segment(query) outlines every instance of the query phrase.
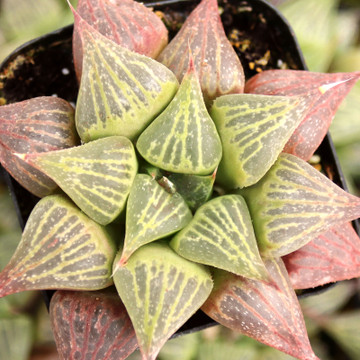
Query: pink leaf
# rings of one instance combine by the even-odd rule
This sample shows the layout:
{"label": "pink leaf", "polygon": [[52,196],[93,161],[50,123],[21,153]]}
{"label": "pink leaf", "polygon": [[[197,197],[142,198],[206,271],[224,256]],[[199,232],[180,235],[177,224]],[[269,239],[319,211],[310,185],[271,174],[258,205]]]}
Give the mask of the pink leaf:
{"label": "pink leaf", "polygon": [[309,109],[304,119],[285,146],[284,151],[297,156],[307,161],[313,154],[324,138],[337,109],[341,103],[353,86],[360,79],[360,72],[324,74],[306,71],[286,70],[267,70],[252,77],[246,84],[244,92],[269,95],[278,95],[301,96],[308,95],[309,103]]}
{"label": "pink leaf", "polygon": [[76,359],[109,360],[122,360],[127,358],[137,347],[137,342],[135,333],[128,314],[117,293],[112,288],[108,290],[89,292],[57,291],[52,298],[50,305],[50,318],[56,344],[59,355],[62,360]]}
{"label": "pink leaf", "polygon": [[311,349],[299,303],[289,281],[285,267],[281,260],[268,258],[264,262],[273,280],[273,284],[247,279],[225,272],[216,271],[214,275],[214,290],[202,308],[205,313],[219,323],[231,329],[253,338],[261,342],[302,360],[313,360],[318,359]]}
{"label": "pink leaf", "polygon": [[318,236],[313,240],[298,250],[285,256],[283,259],[289,274],[293,288],[298,289],[303,289],[310,288],[326,284],[326,283],[350,279],[356,277],[360,277],[360,239],[350,223],[344,223],[333,227],[329,230]]}
{"label": "pink leaf", "polygon": [[[159,17],[148,8],[136,1],[130,0],[79,0],[77,8],[78,15],[96,30],[109,39],[122,46],[132,51],[154,58],[156,58],[161,51],[166,45],[168,41],[168,33],[166,28]],[[82,49],[81,38],[79,34],[79,23],[75,15],[75,22],[73,40],[74,63],[78,79],[80,81],[82,65]]]}
{"label": "pink leaf", "polygon": [[0,107],[0,160],[5,169],[24,187],[38,197],[42,197],[51,193],[57,186],[53,181],[38,170],[26,163],[20,158],[15,155],[15,153],[22,154],[39,153],[68,148],[76,145],[78,141],[75,129],[74,118],[74,110],[70,104],[64,100],[56,97],[39,97]]}
{"label": "pink leaf", "polygon": [[198,73],[202,89],[206,100],[215,98],[220,95],[231,93],[242,93],[244,85],[244,75],[242,66],[239,59],[227,38],[224,31],[218,9],[217,0],[202,0],[200,4],[194,9],[176,36],[164,50],[157,59],[171,69],[175,73],[180,83],[187,70],[189,62],[189,48],[194,58],[195,66]]}

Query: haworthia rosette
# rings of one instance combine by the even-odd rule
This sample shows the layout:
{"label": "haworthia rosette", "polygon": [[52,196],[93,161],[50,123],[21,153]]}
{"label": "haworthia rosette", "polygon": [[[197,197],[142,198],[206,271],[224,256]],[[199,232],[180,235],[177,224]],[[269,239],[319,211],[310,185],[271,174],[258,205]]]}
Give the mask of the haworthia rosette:
{"label": "haworthia rosette", "polygon": [[131,254],[142,245],[170,235],[182,229],[192,218],[191,212],[184,200],[178,193],[170,193],[161,186],[151,176],[144,174],[138,174],[135,178],[134,183],[130,192],[126,212],[126,225],[124,245],[121,258],[121,264],[126,263]]}
{"label": "haworthia rosette", "polygon": [[260,94],[276,95],[297,96],[308,96],[309,106],[306,115],[301,123],[292,135],[284,148],[284,152],[290,153],[299,157],[305,160],[309,160],[325,136],[337,109],[343,100],[354,85],[360,78],[360,72],[346,73],[319,73],[307,71],[291,70],[269,70],[258,74],[252,78],[246,83],[245,92]]}
{"label": "haworthia rosette", "polygon": [[112,136],[93,141],[77,147],[58,151],[32,155],[24,158],[31,164],[37,167],[59,185],[79,207],[84,213],[97,222],[103,225],[110,223],[118,216],[125,206],[128,195],[137,171],[137,161],[134,148],[130,140],[121,136]]}
{"label": "haworthia rosette", "polygon": [[246,204],[243,198],[238,195],[226,195],[215,198],[209,201],[197,210],[193,219],[190,223],[171,240],[170,245],[178,254],[190,260],[195,262],[213,266],[249,278],[264,280],[268,280],[268,275],[259,253],[249,212]]}
{"label": "haworthia rosette", "polygon": [[210,294],[212,287],[211,275],[207,269],[201,265],[189,261],[179,256],[171,250],[167,244],[157,242],[145,245],[135,252],[125,267],[117,267],[116,265],[120,258],[119,254],[114,263],[115,271],[113,276],[115,285],[132,321],[138,340],[139,346],[143,355],[143,359],[154,360],[161,348],[171,335],[195,313]]}
{"label": "haworthia rosette", "polygon": [[147,161],[155,166],[168,171],[177,173],[203,175],[207,175],[213,172],[220,162],[222,152],[220,139],[214,124],[207,111],[202,95],[198,79],[192,61],[190,61],[189,69],[184,78],[177,93],[166,109],[150,124],[140,136],[137,142],[137,148],[140,153]]}
{"label": "haworthia rosette", "polygon": [[217,174],[217,181],[228,188],[242,188],[256,183],[266,173],[277,158],[287,141],[302,119],[307,102],[303,99],[291,97],[284,97],[244,94],[234,94],[220,97],[215,100],[210,112],[221,138],[223,149],[223,155]]}
{"label": "haworthia rosette", "polygon": [[4,168],[24,187],[36,196],[41,197],[48,195],[56,189],[57,185],[45,175],[13,154],[16,153],[26,154],[33,153],[39,153],[67,148],[74,146],[78,143],[78,138],[76,134],[74,118],[74,108],[66,101],[56,97],[37,97],[22,102],[6,105],[0,107],[0,161]]}
{"label": "haworthia rosette", "polygon": [[217,0],[202,0],[200,4],[193,10],[173,40],[165,48],[157,59],[171,69],[176,75],[179,81],[181,82],[186,72],[189,60],[190,53],[193,55],[196,69],[199,74],[200,83],[206,102],[215,98],[218,96],[231,93],[242,93],[244,85],[244,75],[241,63],[232,46],[227,38],[220,18]]}
{"label": "haworthia rosette", "polygon": [[150,122],[160,113],[173,97],[178,87],[178,81],[172,72],[163,65],[148,57],[138,54],[126,49],[106,38],[88,25],[85,21],[81,19],[82,27],[81,36],[84,46],[83,67],[75,117],[77,130],[81,138],[85,142],[99,138],[114,135],[121,135],[133,140],[137,137]]}
{"label": "haworthia rosette", "polygon": [[307,244],[296,251],[286,255],[283,259],[288,272],[292,285],[294,289],[305,289],[312,288],[329,283],[360,277],[360,238],[350,223],[342,223],[335,226],[314,238]]}
{"label": "haworthia rosette", "polygon": [[[83,19],[103,35],[122,46],[130,50],[150,57],[155,58],[166,45],[168,41],[168,32],[165,26],[161,20],[153,11],[137,1],[131,0],[79,0],[77,6],[77,12]],[[82,46],[80,37],[78,33],[80,24],[75,20],[73,39],[73,49],[75,69],[79,80],[81,76],[82,58]]]}
{"label": "haworthia rosette", "polygon": [[138,346],[135,333],[128,314],[115,289],[112,287],[109,289],[89,292],[87,291],[57,291],[51,299],[49,311],[52,329],[58,353],[61,360],[80,359],[85,359],[90,358],[94,360],[125,360]]}
{"label": "haworthia rosette", "polygon": [[99,225],[82,213],[70,200],[60,195],[51,195],[40,200],[31,213],[26,225],[19,245],[9,263],[0,274],[0,297],[27,290],[52,289],[95,290],[104,288],[112,284],[111,273],[112,264],[116,253],[115,244],[103,227]]}
{"label": "haworthia rosette", "polygon": [[302,360],[318,360],[311,347],[308,337],[301,309],[297,298],[288,278],[285,266],[280,259],[270,258],[263,261],[273,281],[269,283],[248,279],[218,270],[214,270],[214,289],[202,308],[205,313],[219,323],[229,328],[288,354]]}
{"label": "haworthia rosette", "polygon": [[303,246],[320,233],[339,223],[353,220],[360,217],[360,199],[346,192],[302,159],[290,154],[283,153],[263,178],[256,184],[239,192],[245,197],[248,204],[260,250],[264,256],[283,256],[296,250]]}

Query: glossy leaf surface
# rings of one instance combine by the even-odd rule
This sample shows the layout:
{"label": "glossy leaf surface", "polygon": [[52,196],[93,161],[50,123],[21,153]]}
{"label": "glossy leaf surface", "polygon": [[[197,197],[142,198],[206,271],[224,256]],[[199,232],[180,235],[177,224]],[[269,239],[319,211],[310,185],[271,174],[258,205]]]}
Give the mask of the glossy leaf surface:
{"label": "glossy leaf surface", "polygon": [[0,297],[26,290],[57,289],[95,290],[107,287],[113,283],[110,278],[112,262],[116,252],[114,243],[102,227],[87,217],[66,198],[60,195],[52,195],[41,199],[33,210],[26,224],[21,241],[9,263],[0,274]]}
{"label": "glossy leaf surface", "polygon": [[288,70],[269,70],[256,75],[248,81],[245,88],[245,92],[251,93],[273,95],[301,96],[307,95],[311,104],[304,119],[287,143],[283,151],[293,154],[305,160],[309,160],[324,138],[337,109],[342,101],[360,77],[360,72],[327,74],[304,71]]}
{"label": "glossy leaf surface", "polygon": [[292,285],[294,289],[305,289],[323,285],[327,283],[350,279],[360,277],[360,239],[350,223],[342,223],[333,227],[329,230],[319,235],[304,246],[298,250],[285,256],[283,259],[287,269]]}
{"label": "glossy leaf surface", "polygon": [[175,37],[163,51],[157,59],[164,64],[174,72],[180,82],[186,73],[190,55],[190,51],[194,58],[195,66],[198,73],[202,90],[206,101],[213,99],[218,96],[231,93],[242,93],[244,85],[244,75],[242,66],[239,59],[227,38],[222,25],[216,0],[202,0],[200,4],[194,9]]}
{"label": "glossy leaf surface", "polygon": [[215,100],[210,112],[221,138],[224,153],[218,169],[217,180],[225,186],[231,189],[253,185],[268,171],[275,161],[293,132],[301,121],[307,104],[304,99],[297,99],[289,97],[280,97],[261,95],[236,94],[220,97]]}
{"label": "glossy leaf surface", "polygon": [[124,360],[138,347],[135,333],[129,317],[115,289],[90,292],[80,291],[58,291],[53,295],[50,305],[50,316],[51,324],[57,348],[61,360],[78,359],[85,359],[90,358],[94,360]]}
{"label": "glossy leaf surface", "polygon": [[[139,2],[131,0],[78,0],[77,11],[82,18],[99,32],[109,39],[130,50],[153,58],[157,56],[166,45],[168,41],[167,30],[160,18],[156,14]],[[78,33],[78,26],[82,26],[75,20],[73,40],[73,48],[75,69],[79,80],[81,76],[82,60],[82,48],[81,39]]]}
{"label": "glossy leaf surface", "polygon": [[215,181],[215,172],[211,175],[205,176],[193,175],[179,174],[173,173],[168,176],[169,180],[173,183],[176,189],[184,199],[190,208],[190,209],[194,211],[208,200],[212,194],[214,181]]}
{"label": "glossy leaf surface", "polygon": [[283,256],[298,249],[326,230],[337,224],[356,219],[360,216],[360,199],[346,192],[306,162],[292,155],[283,153],[279,157],[275,164],[257,184],[245,189],[241,192],[246,199],[254,225],[256,235],[261,253],[267,256]]}
{"label": "glossy leaf surface", "polygon": [[312,351],[307,334],[303,317],[296,295],[292,288],[284,265],[281,260],[268,258],[264,263],[274,282],[269,284],[259,281],[251,280],[218,270],[214,274],[214,289],[202,308],[205,313],[216,321],[223,325],[295,357],[302,360],[318,359]]}
{"label": "glossy leaf surface", "polygon": [[125,240],[121,260],[121,264],[126,263],[131,254],[141,246],[158,239],[168,236],[181,229],[191,220],[192,215],[187,205],[182,197],[177,193],[169,193],[153,179],[149,176],[145,174],[137,174],[129,196],[126,213],[126,221]]}
{"label": "glossy leaf surface", "polygon": [[42,197],[51,193],[57,186],[53,181],[33,167],[14,155],[14,153],[19,153],[24,154],[45,152],[67,148],[76,145],[78,140],[75,129],[74,118],[74,110],[70,104],[64,100],[56,97],[39,97],[17,103],[6,105],[0,107],[0,159],[3,166],[22,186],[38,197]]}
{"label": "glossy leaf surface", "polygon": [[29,162],[35,165],[44,173],[55,181],[79,207],[84,213],[97,222],[103,225],[110,223],[118,216],[125,206],[128,195],[137,171],[137,162],[135,152],[131,141],[124,137],[118,136],[113,136],[94,141],[74,148],[27,157]]}
{"label": "glossy leaf surface", "polygon": [[207,111],[203,98],[197,76],[191,60],[190,65],[177,93],[169,105],[149,126],[140,136],[137,143],[137,148],[140,153],[147,161],[155,166],[168,171],[177,173],[203,175],[207,175],[213,172],[219,163],[221,158],[222,152],[220,139],[214,124]]}
{"label": "glossy leaf surface", "polygon": [[161,348],[168,339],[181,325],[186,322],[204,302],[211,292],[212,286],[211,275],[205,267],[191,262],[179,256],[171,250],[167,244],[161,243],[151,243],[140,248],[129,260],[126,266],[120,267],[116,265],[120,258],[118,254],[114,264],[115,271],[113,276],[116,287],[132,321],[143,357],[143,359],[154,360]]}
{"label": "glossy leaf surface", "polygon": [[99,138],[114,135],[121,135],[133,139],[137,137],[154,117],[160,113],[173,97],[178,87],[178,83],[173,73],[163,65],[148,57],[133,52],[111,41],[89,27],[85,21],[81,19],[81,36],[84,46],[83,73],[78,96],[76,112],[76,126],[81,139],[85,142]]}
{"label": "glossy leaf surface", "polygon": [[225,195],[211,200],[199,208],[191,222],[171,240],[170,245],[178,254],[186,258],[195,262],[213,266],[246,277],[265,280],[268,280],[268,274],[260,257],[249,212],[246,204],[243,198],[238,195]]}

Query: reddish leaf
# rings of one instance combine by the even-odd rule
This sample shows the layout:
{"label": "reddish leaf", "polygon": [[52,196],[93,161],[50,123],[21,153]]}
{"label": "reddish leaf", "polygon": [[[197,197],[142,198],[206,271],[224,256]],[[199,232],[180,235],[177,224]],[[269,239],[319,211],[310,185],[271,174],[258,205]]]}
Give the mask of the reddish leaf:
{"label": "reddish leaf", "polygon": [[3,166],[21,185],[38,197],[42,197],[51,193],[57,186],[52,180],[33,167],[26,163],[13,153],[25,154],[47,152],[71,147],[77,145],[77,137],[74,122],[74,110],[70,104],[64,100],[56,97],[38,97],[32,99],[0,107],[0,159]]}
{"label": "reddish leaf", "polygon": [[[156,58],[161,51],[166,45],[168,41],[168,33],[166,28],[159,17],[148,8],[136,1],[130,0],[79,0],[77,10],[80,16],[88,23],[98,31],[109,39],[130,50],[153,58]],[[82,47],[78,29],[79,24],[75,17],[73,41],[74,62],[77,75],[79,81],[81,76],[82,60]]]}
{"label": "reddish leaf", "polygon": [[232,274],[217,270],[214,275],[214,290],[202,308],[205,313],[216,321],[223,325],[297,358],[304,360],[317,359],[311,348],[299,303],[289,281],[285,267],[281,260],[268,258],[264,261],[268,271],[272,277],[274,282],[271,284],[243,278]]}
{"label": "reddish leaf", "polygon": [[283,258],[285,264],[288,271],[293,288],[298,289],[303,289],[310,288],[326,284],[326,283],[350,279],[356,277],[360,277],[360,239],[350,223],[345,223],[333,227],[329,230],[320,235],[300,249],[288,255]]}
{"label": "reddish leaf", "polygon": [[112,288],[107,290],[92,292],[57,291],[52,298],[50,305],[50,318],[56,344],[59,355],[61,360],[78,359],[107,360],[119,360],[126,359],[137,347],[137,342],[134,330],[127,312],[116,291]]}
{"label": "reddish leaf", "polygon": [[337,109],[342,101],[360,77],[360,72],[327,74],[304,71],[288,70],[269,70],[258,74],[252,78],[246,83],[245,92],[250,93],[273,95],[278,95],[301,96],[308,95],[309,103],[309,109],[307,114],[284,148],[284,152],[293,154],[305,160],[309,160],[312,155],[324,138]]}
{"label": "reddish leaf", "polygon": [[227,38],[221,22],[218,9],[217,0],[203,0],[192,12],[176,36],[158,57],[158,61],[162,62],[174,72],[180,83],[187,70],[189,62],[189,47],[194,59],[195,67],[198,74],[205,99],[213,99],[220,95],[231,93],[243,93],[244,79],[243,69],[239,59]]}

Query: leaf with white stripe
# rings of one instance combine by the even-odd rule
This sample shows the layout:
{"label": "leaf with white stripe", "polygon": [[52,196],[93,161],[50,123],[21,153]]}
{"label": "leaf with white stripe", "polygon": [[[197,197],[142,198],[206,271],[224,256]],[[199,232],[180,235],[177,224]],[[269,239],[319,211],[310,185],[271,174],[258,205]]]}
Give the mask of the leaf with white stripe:
{"label": "leaf with white stripe", "polygon": [[[136,138],[153,119],[163,110],[173,97],[178,87],[178,81],[172,72],[160,63],[150,58],[131,51],[111,41],[89,26],[84,20],[80,19],[81,25],[81,37],[84,45],[83,68],[75,116],[76,126],[81,139],[85,142],[99,138],[114,135],[122,135],[132,140]],[[79,15],[75,13],[76,20]]]}
{"label": "leaf with white stripe", "polygon": [[125,264],[133,252],[143,245],[156,240],[170,235],[182,229],[192,218],[191,212],[184,200],[178,193],[169,193],[150,176],[145,174],[138,174],[135,178],[134,183],[131,189],[126,210],[126,225],[124,245],[121,258],[120,265]]}
{"label": "leaf with white stripe", "polygon": [[15,155],[15,153],[25,154],[47,152],[71,147],[77,145],[78,139],[75,128],[74,113],[73,107],[65,100],[55,97],[44,97],[35,98],[12,104],[0,106],[0,161],[4,168],[25,188],[36,196],[41,197],[48,195],[56,189],[57,185],[50,179],[37,169],[31,166]]}
{"label": "leaf with white stripe", "polygon": [[[208,297],[212,288],[212,281],[210,273],[206,267],[189,261],[179,256],[171,250],[167,244],[157,242],[145,245],[133,254],[126,266],[115,269],[113,277],[115,285],[132,321],[144,360],[154,360],[165,342],[196,312]],[[119,254],[114,264],[119,261]]]}
{"label": "leaf with white stripe", "polygon": [[37,167],[59,185],[79,207],[86,214],[98,223],[105,225],[113,221],[123,210],[134,179],[137,172],[137,161],[134,148],[130,140],[121,136],[113,136],[96,140],[80,146],[63,150],[26,156],[25,160]]}
{"label": "leaf with white stripe", "polygon": [[[79,0],[77,6],[77,11],[81,17],[103,35],[122,46],[132,51],[154,58],[158,55],[168,42],[168,32],[165,26],[161,20],[153,11],[137,1],[131,0]],[[73,48],[75,69],[79,79],[81,78],[82,56],[82,46],[78,28],[79,24],[75,20],[73,39]]]}
{"label": "leaf with white stripe", "polygon": [[253,229],[252,223],[247,206],[244,199],[239,195],[227,195],[218,197],[206,203],[197,210],[193,219],[190,223],[171,240],[170,245],[178,254],[186,258],[195,262],[213,266],[249,278],[264,280],[268,280],[268,275],[259,253]]}
{"label": "leaf with white stripe", "polygon": [[181,82],[187,70],[190,54],[194,57],[195,67],[199,75],[201,87],[207,102],[221,95],[232,93],[242,93],[244,86],[244,72],[240,61],[225,33],[220,16],[217,0],[202,0],[198,6],[193,10],[173,40],[165,48],[157,59],[164,64],[175,73],[179,81]]}
{"label": "leaf with white stripe", "polygon": [[21,241],[9,263],[0,274],[0,297],[27,290],[56,289],[93,290],[105,288],[112,284],[111,273],[112,263],[116,253],[115,244],[104,228],[89,218],[68,199],[60,195],[51,195],[40,200],[31,213],[24,230]]}
{"label": "leaf with white stripe", "polygon": [[308,102],[301,98],[243,94],[234,94],[220,97],[215,100],[210,112],[221,138],[223,149],[223,156],[218,169],[217,180],[225,186],[232,189],[245,187],[254,184],[261,179],[275,161],[293,132],[302,120]]}
{"label": "leaf with white stripe", "polygon": [[318,360],[311,347],[307,333],[301,309],[295,293],[290,284],[285,267],[281,260],[269,258],[264,261],[267,269],[272,279],[272,283],[266,283],[259,281],[248,279],[218,270],[214,270],[214,288],[208,299],[202,307],[203,311],[210,317],[221,324],[229,328],[288,354],[302,360]]}
{"label": "leaf with white stripe", "polygon": [[302,247],[316,236],[337,224],[353,220],[360,217],[360,198],[346,192],[305,161],[293,155],[282,153],[274,165],[263,178],[257,184],[238,192],[244,196],[248,204],[260,250],[264,256],[282,256],[290,253]]}
{"label": "leaf with white stripe", "polygon": [[207,111],[203,98],[197,76],[192,61],[190,61],[189,68],[183,80],[177,93],[166,109],[152,122],[140,136],[137,142],[137,148],[140,153],[147,161],[155,166],[170,172],[201,175],[207,175],[213,172],[220,162],[222,151],[220,139],[215,126]]}
{"label": "leaf with white stripe", "polygon": [[309,160],[325,136],[333,118],[339,106],[351,89],[360,78],[360,72],[344,73],[320,73],[308,71],[274,69],[265,71],[258,74],[251,78],[246,84],[245,91],[250,93],[261,94],[291,96],[307,96],[309,101],[309,105],[305,116],[284,147],[284,151],[297,156],[305,160]]}

